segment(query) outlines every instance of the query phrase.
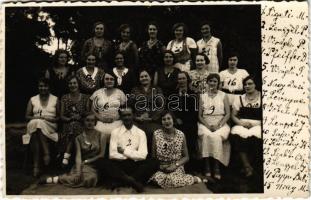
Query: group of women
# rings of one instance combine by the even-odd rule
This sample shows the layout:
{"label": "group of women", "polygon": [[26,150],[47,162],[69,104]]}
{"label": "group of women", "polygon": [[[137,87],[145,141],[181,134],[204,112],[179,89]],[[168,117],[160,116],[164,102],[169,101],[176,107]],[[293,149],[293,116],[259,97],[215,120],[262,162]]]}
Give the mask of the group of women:
{"label": "group of women", "polygon": [[[147,27],[149,38],[140,48],[130,39],[131,27],[126,24],[120,25],[120,40],[114,43],[104,38],[105,24],[97,21],[94,25],[94,37],[86,40],[82,48],[81,57],[85,62],[83,66],[76,71],[68,65],[69,53],[64,50],[57,50],[55,54],[55,61],[52,67],[45,71],[45,76],[38,81],[38,88],[39,94],[30,99],[27,108],[26,117],[29,122],[27,126],[27,135],[31,138],[29,142],[33,153],[33,176],[38,176],[42,170],[42,164],[47,166],[51,163],[50,141],[58,142],[62,153],[62,166],[68,166],[72,161],[75,165],[69,173],[49,179],[50,183],[60,182],[72,186],[95,186],[97,182],[96,171],[92,165],[96,160],[105,156],[106,143],[108,146],[111,132],[122,125],[119,114],[119,107],[129,105],[134,108],[135,124],[146,133],[149,156],[160,161],[159,171],[150,179],[162,187],[180,187],[198,182],[192,175],[191,160],[200,158],[204,164],[203,175],[208,178],[221,179],[221,165],[228,166],[230,160],[231,146],[238,153],[243,167],[243,173],[247,178],[253,175],[254,169],[250,161],[249,149],[253,148],[253,144],[261,140],[261,94],[256,88],[256,83],[253,77],[249,76],[240,81],[244,91],[244,95],[236,95],[230,103],[227,94],[221,90],[223,81],[218,73],[222,60],[221,42],[218,38],[211,36],[210,26],[206,23],[201,24],[202,39],[196,42],[191,38],[186,36],[187,31],[185,23],[178,23],[173,26],[174,39],[165,46],[157,38],[158,27],[156,23],[149,23]],[[180,167],[185,165],[187,173]],[[85,176],[81,181],[81,172]]]}

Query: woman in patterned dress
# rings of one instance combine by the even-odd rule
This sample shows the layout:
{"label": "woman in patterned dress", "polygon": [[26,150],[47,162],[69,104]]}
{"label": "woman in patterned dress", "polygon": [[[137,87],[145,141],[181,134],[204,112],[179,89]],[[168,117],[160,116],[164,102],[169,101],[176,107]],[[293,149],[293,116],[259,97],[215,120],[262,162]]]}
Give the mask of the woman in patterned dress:
{"label": "woman in patterned dress", "polygon": [[112,42],[104,38],[105,29],[105,25],[104,23],[99,21],[95,23],[93,27],[94,31],[94,35],[93,37],[86,40],[83,45],[81,55],[81,59],[83,62],[87,59],[87,55],[92,54],[96,56],[97,60],[97,66],[102,69],[106,69],[110,66],[112,62],[111,61],[113,50]]}
{"label": "woman in patterned dress", "polygon": [[30,146],[33,156],[33,174],[36,178],[40,173],[40,156],[43,156],[43,162],[45,166],[49,165],[50,161],[50,149],[48,141],[49,139],[55,142],[59,141],[58,140],[57,127],[57,122],[59,118],[59,105],[58,98],[49,92],[49,80],[45,78],[41,78],[38,82],[38,86],[39,94],[35,96],[31,97],[28,103],[26,113],[26,119],[29,120],[27,127],[26,133],[23,137],[23,143],[28,145],[30,141]]}
{"label": "woman in patterned dress", "polygon": [[66,186],[73,187],[95,187],[97,183],[98,179],[97,171],[92,164],[97,160],[104,157],[105,153],[106,143],[105,137],[101,137],[100,133],[94,129],[96,122],[96,116],[92,113],[86,113],[84,120],[84,132],[75,138],[75,145],[76,151],[75,164],[69,173],[58,176],[45,178],[39,181],[39,183],[44,184],[55,184],[60,183]]}
{"label": "woman in patterned dress", "polygon": [[257,90],[254,77],[248,76],[243,81],[244,89],[246,93],[242,95],[235,99],[233,106],[232,119],[236,125],[232,129],[230,138],[233,146],[239,154],[242,162],[244,174],[247,178],[253,175],[254,168],[251,164],[250,159],[255,157],[262,158],[262,152],[260,156],[260,152],[262,151],[262,139],[261,122],[262,118],[261,99],[261,93]]}
{"label": "woman in patterned dress", "polygon": [[158,29],[158,25],[154,22],[150,22],[147,26],[147,30],[149,38],[149,40],[145,41],[142,45],[139,50],[139,56],[140,66],[149,70],[151,74],[152,78],[154,74],[162,65],[163,52],[165,49],[165,47],[161,41],[157,39]]}
{"label": "woman in patterned dress", "polygon": [[86,113],[88,109],[88,104],[87,106],[89,96],[84,94],[80,93],[78,80],[76,76],[71,76],[67,78],[67,83],[70,93],[64,95],[61,99],[61,108],[60,117],[63,123],[63,129],[60,140],[61,146],[61,152],[64,153],[64,157],[62,161],[62,165],[68,165],[68,162],[71,156],[73,146],[75,137],[81,134],[83,130],[82,121],[82,116]]}
{"label": "woman in patterned dress", "polygon": [[199,145],[199,149],[201,156],[204,160],[205,176],[208,178],[212,176],[211,170],[212,158],[214,162],[213,172],[214,178],[221,179],[220,162],[225,166],[229,165],[230,153],[230,144],[228,140],[227,140],[230,132],[230,128],[227,123],[227,122],[230,117],[230,109],[228,101],[228,98],[225,93],[219,90],[220,78],[218,74],[211,74],[207,77],[207,81],[209,88],[206,94],[200,94],[199,109],[199,121],[198,125]]}
{"label": "woman in patterned dress", "polygon": [[86,62],[86,66],[81,68],[78,71],[77,69],[76,75],[79,81],[80,87],[81,92],[85,94],[89,94],[90,95],[98,89],[99,89],[101,85],[101,81],[104,74],[104,71],[101,69],[95,66],[96,60],[96,56],[93,54],[89,54],[87,57]]}
{"label": "woman in patterned dress", "polygon": [[190,88],[195,92],[199,94],[202,94],[207,92],[207,77],[209,74],[209,73],[206,68],[206,66],[209,62],[209,61],[208,57],[204,54],[202,53],[200,53],[196,55],[195,63],[196,69],[190,71],[189,74],[189,75],[191,79],[191,83]]}
{"label": "woman in patterned dress", "polygon": [[50,92],[54,95],[58,97],[59,99],[66,93],[68,93],[68,90],[66,86],[66,80],[69,76],[73,75],[75,71],[73,66],[72,66],[68,64],[69,58],[69,52],[65,50],[61,49],[57,50],[56,51],[54,57],[54,62],[53,66],[45,71],[45,78],[50,79]]}
{"label": "woman in patterned dress", "polygon": [[159,129],[154,132],[153,147],[152,155],[156,159],[160,161],[160,170],[152,176],[151,181],[155,182],[158,185],[163,188],[170,188],[181,187],[194,184],[194,183],[201,182],[200,178],[187,174],[185,174],[184,165],[189,159],[187,146],[185,137],[183,133],[179,130],[174,127],[174,117],[172,113],[168,111],[164,111],[161,116],[162,124],[163,128]]}

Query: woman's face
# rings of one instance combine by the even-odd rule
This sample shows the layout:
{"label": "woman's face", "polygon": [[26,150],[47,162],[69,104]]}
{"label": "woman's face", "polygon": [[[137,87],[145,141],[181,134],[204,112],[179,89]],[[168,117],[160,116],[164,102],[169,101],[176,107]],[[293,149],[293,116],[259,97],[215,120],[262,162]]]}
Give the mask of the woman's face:
{"label": "woman's face", "polygon": [[42,82],[39,82],[38,86],[38,90],[40,95],[45,95],[49,94],[49,87],[46,83]]}
{"label": "woman's face", "polygon": [[111,75],[107,73],[106,73],[104,77],[104,84],[106,88],[113,88],[115,83],[115,78]]}
{"label": "woman's face", "polygon": [[168,113],[162,117],[162,124],[165,129],[170,129],[174,127],[173,118],[171,115],[171,114]]}
{"label": "woman's face", "polygon": [[218,89],[218,87],[219,83],[217,78],[213,78],[208,80],[208,85],[210,89]]}
{"label": "woman's face", "polygon": [[206,63],[205,58],[204,60],[204,56],[200,55],[197,55],[196,58],[195,62],[196,64],[197,69],[203,69],[205,67]]}
{"label": "woman's face", "polygon": [[115,57],[115,63],[117,67],[123,67],[124,65],[124,58],[122,54],[117,54]]}
{"label": "woman's face", "polygon": [[170,66],[173,65],[174,59],[173,55],[170,53],[166,53],[165,52],[164,56],[163,60],[164,58],[164,63],[166,66]]}
{"label": "woman's face", "polygon": [[89,55],[86,60],[87,66],[90,67],[94,67],[96,62],[96,57],[93,55]]}
{"label": "woman's face", "polygon": [[234,57],[230,57],[228,60],[228,66],[229,68],[233,68],[237,67],[238,61],[238,57],[236,56],[232,56]]}
{"label": "woman's face", "polygon": [[125,28],[127,29],[123,29],[121,32],[121,39],[125,41],[128,41],[130,38],[130,28]]}
{"label": "woman's face", "polygon": [[178,85],[183,86],[187,85],[187,80],[188,82],[187,77],[185,73],[179,73],[178,76],[178,80],[177,78],[178,84]]}
{"label": "woman's face", "polygon": [[58,64],[61,65],[66,65],[68,60],[68,57],[66,53],[60,53],[58,57]]}
{"label": "woman's face", "polygon": [[256,86],[253,80],[252,79],[248,79],[245,83],[244,88],[246,93],[251,93],[255,91],[256,90]]}
{"label": "woman's face", "polygon": [[139,80],[142,86],[143,85],[150,85],[151,81],[151,77],[150,76],[146,71],[143,71],[140,73]]}
{"label": "woman's face", "polygon": [[103,24],[99,24],[95,26],[95,30],[94,30],[96,38],[97,37],[103,37],[104,33],[104,25]]}
{"label": "woman's face", "polygon": [[156,38],[157,37],[157,33],[158,31],[156,26],[154,25],[149,25],[148,29],[148,33],[150,38]]}
{"label": "woman's face", "polygon": [[180,27],[177,27],[174,32],[176,40],[177,39],[182,39],[184,36],[184,29],[181,25]]}
{"label": "woman's face", "polygon": [[79,91],[79,86],[78,82],[76,78],[72,78],[68,83],[68,87],[70,91],[70,92],[74,92]]}
{"label": "woman's face", "polygon": [[84,124],[86,129],[90,130],[94,129],[94,128],[96,124],[96,120],[95,115],[88,115],[84,120]]}
{"label": "woman's face", "polygon": [[201,27],[201,32],[203,37],[210,37],[211,35],[211,30],[209,25],[206,24]]}

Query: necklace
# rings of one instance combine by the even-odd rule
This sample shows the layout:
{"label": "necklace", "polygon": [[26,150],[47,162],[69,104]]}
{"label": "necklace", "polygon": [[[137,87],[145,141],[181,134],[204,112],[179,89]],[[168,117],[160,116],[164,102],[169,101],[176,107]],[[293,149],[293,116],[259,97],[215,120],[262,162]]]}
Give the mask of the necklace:
{"label": "necklace", "polygon": [[151,40],[151,39],[147,41],[148,47],[150,48],[155,44],[157,43],[157,39]]}
{"label": "necklace", "polygon": [[248,101],[253,101],[257,99],[258,97],[259,92],[255,92],[252,94],[246,94],[245,96]]}

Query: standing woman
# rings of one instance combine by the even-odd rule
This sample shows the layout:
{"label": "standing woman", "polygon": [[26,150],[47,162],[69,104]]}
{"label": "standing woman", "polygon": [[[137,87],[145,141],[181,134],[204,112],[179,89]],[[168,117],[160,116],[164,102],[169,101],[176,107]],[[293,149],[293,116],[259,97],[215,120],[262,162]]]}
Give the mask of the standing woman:
{"label": "standing woman", "polygon": [[207,77],[207,81],[209,88],[208,92],[200,95],[199,108],[199,121],[198,125],[199,145],[199,149],[201,156],[204,160],[204,173],[206,177],[212,177],[211,169],[212,159],[213,157],[214,165],[213,170],[214,174],[214,178],[221,179],[220,163],[227,166],[229,162],[230,156],[230,144],[228,140],[227,140],[230,132],[230,128],[227,123],[227,122],[230,117],[230,109],[228,101],[228,98],[225,93],[219,90],[220,82],[220,78],[218,74],[211,74]]}
{"label": "standing woman", "polygon": [[95,66],[96,60],[96,56],[93,54],[89,54],[86,58],[86,66],[81,68],[78,71],[77,69],[76,75],[80,84],[80,89],[82,93],[91,95],[94,92],[98,89],[99,89],[101,84],[101,80],[104,74],[104,71],[101,69]]}
{"label": "standing woman", "polygon": [[178,73],[180,70],[179,69],[174,67],[175,61],[175,57],[173,52],[169,50],[165,50],[163,56],[163,58],[164,66],[158,70],[155,74],[154,79],[154,85],[159,87],[162,89],[163,93],[166,98],[176,90],[177,84],[177,77]]}
{"label": "standing woman", "polygon": [[211,73],[218,73],[219,71],[219,67],[223,66],[222,65],[223,54],[222,51],[222,45],[220,39],[213,36],[212,36],[211,32],[211,28],[208,22],[204,22],[200,25],[201,29],[202,39],[201,39],[197,41],[198,51],[199,53],[203,53],[209,57],[210,62],[207,66],[207,70]]}
{"label": "standing woman", "polygon": [[33,155],[33,174],[36,178],[40,173],[40,157],[43,156],[43,162],[45,166],[49,165],[51,159],[50,156],[50,149],[48,141],[49,139],[55,142],[59,141],[58,140],[58,135],[56,132],[57,128],[57,124],[59,113],[59,107],[58,98],[49,92],[49,80],[45,78],[41,78],[38,82],[38,86],[39,94],[35,96],[31,97],[28,103],[26,113],[26,119],[29,120],[27,126],[26,135],[23,136],[23,140],[25,136],[30,137],[30,145]]}
{"label": "standing woman", "polygon": [[121,126],[122,122],[120,119],[119,113],[118,111],[120,107],[126,103],[126,97],[124,93],[120,89],[116,88],[117,82],[117,77],[113,73],[107,72],[103,78],[103,87],[94,92],[90,98],[91,109],[95,115],[97,120],[98,120],[95,129],[99,131],[103,136],[107,137],[107,141],[109,141],[110,135],[112,130]]}
{"label": "standing woman", "polygon": [[162,65],[163,52],[165,49],[165,47],[161,41],[159,41],[157,37],[158,33],[158,25],[154,22],[150,22],[147,26],[147,30],[149,38],[148,40],[144,42],[139,50],[139,58],[140,64],[139,62],[140,67],[146,68],[146,69],[150,71],[152,78],[154,74]]}
{"label": "standing woman", "polygon": [[236,125],[232,129],[231,134],[232,132],[231,138],[233,143],[233,147],[237,150],[241,159],[243,166],[243,170],[246,177],[249,177],[253,175],[254,169],[249,159],[259,158],[259,159],[263,157],[258,152],[262,152],[262,139],[261,122],[262,118],[261,99],[261,93],[257,90],[254,77],[248,76],[243,80],[243,84],[245,92],[246,93],[235,99],[233,106],[232,119]]}
{"label": "standing woman", "polygon": [[88,108],[87,104],[88,102],[89,96],[84,94],[80,93],[78,80],[76,76],[70,76],[67,80],[67,85],[69,89],[69,93],[64,95],[61,99],[61,106],[60,117],[63,123],[63,129],[61,137],[61,147],[64,148],[61,152],[63,152],[64,156],[62,162],[63,165],[68,165],[68,163],[72,153],[72,148],[74,144],[75,137],[79,135],[83,132],[82,116],[87,112]]}
{"label": "standing woman", "polygon": [[54,57],[54,62],[52,67],[46,70],[45,74],[45,78],[50,79],[50,91],[51,93],[59,98],[64,94],[68,92],[66,85],[66,78],[74,74],[74,71],[73,66],[68,65],[69,56],[69,52],[65,50],[61,49],[57,50],[56,51]]}
{"label": "standing woman", "polygon": [[136,82],[136,77],[135,77],[132,69],[130,68],[125,67],[124,62],[124,54],[121,52],[117,52],[115,55],[115,66],[112,71],[117,78],[117,85],[116,87],[123,91],[126,94],[128,94],[134,86]]}
{"label": "standing woman", "polygon": [[172,188],[181,187],[191,185],[202,181],[199,178],[188,174],[185,174],[184,165],[189,159],[187,146],[186,139],[183,133],[179,130],[174,127],[174,117],[172,113],[168,111],[164,111],[161,116],[162,128],[155,131],[154,134],[152,152],[153,157],[160,162],[160,170],[153,175],[151,179],[154,182],[162,188]]}
{"label": "standing woman", "polygon": [[73,187],[96,187],[98,180],[98,176],[97,171],[92,164],[99,159],[104,157],[105,153],[106,145],[106,141],[105,137],[101,137],[100,133],[94,129],[96,122],[96,118],[93,113],[86,113],[84,120],[84,128],[83,133],[75,138],[75,149],[76,151],[75,164],[69,173],[58,176],[53,177],[49,177],[40,181],[40,183],[53,183],[55,184],[60,183],[66,186]]}
{"label": "standing woman", "polygon": [[197,46],[195,42],[192,38],[186,36],[187,34],[187,28],[185,24],[183,23],[177,23],[173,25],[172,31],[175,38],[175,39],[170,41],[167,46],[167,50],[171,50],[175,55],[176,61],[176,67],[180,69],[181,71],[185,71],[189,72],[193,64],[194,60],[194,56],[196,55],[197,51]]}
{"label": "standing woman", "polygon": [[106,69],[110,67],[111,63],[111,59],[113,51],[113,47],[111,41],[108,40],[104,38],[105,29],[105,25],[104,23],[99,21],[94,24],[93,28],[94,32],[94,36],[85,41],[83,46],[82,49],[81,55],[81,59],[83,62],[87,59],[87,55],[91,54],[95,55],[97,59],[97,63],[96,63],[99,68]]}
{"label": "standing woman", "polygon": [[127,24],[123,24],[119,26],[120,39],[116,44],[115,51],[119,52],[123,52],[124,56],[125,64],[127,67],[135,72],[137,71],[138,67],[139,58],[138,57],[138,50],[137,45],[130,39],[132,30],[130,26]]}
{"label": "standing woman", "polygon": [[205,54],[201,53],[200,53],[196,55],[195,59],[195,63],[196,69],[190,71],[189,74],[189,75],[191,79],[191,83],[190,87],[195,93],[200,94],[206,93],[208,88],[207,82],[207,78],[209,74],[209,72],[206,68],[207,64],[209,64],[209,60],[207,56]]}

